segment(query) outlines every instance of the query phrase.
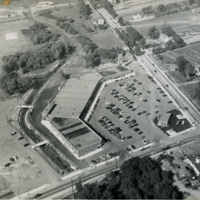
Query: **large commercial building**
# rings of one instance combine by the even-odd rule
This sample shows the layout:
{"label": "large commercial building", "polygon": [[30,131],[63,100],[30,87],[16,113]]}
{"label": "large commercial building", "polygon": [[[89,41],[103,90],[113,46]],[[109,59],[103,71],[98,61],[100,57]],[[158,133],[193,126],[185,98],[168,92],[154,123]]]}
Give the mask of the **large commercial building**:
{"label": "large commercial building", "polygon": [[65,85],[61,88],[59,92],[53,101],[47,105],[45,109],[42,114],[42,122],[72,153],[78,158],[80,158],[99,149],[101,146],[102,139],[89,127],[79,117],[82,111],[86,104],[90,101],[90,97],[94,90],[97,84],[102,77],[98,74],[93,73],[89,73],[81,76],[80,78],[72,78],[67,81]]}

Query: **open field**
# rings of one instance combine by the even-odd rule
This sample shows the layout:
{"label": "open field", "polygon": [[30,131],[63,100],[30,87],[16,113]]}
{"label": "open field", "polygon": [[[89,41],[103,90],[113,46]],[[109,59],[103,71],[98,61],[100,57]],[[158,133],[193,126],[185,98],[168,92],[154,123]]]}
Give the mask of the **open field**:
{"label": "open field", "polygon": [[200,84],[198,83],[191,83],[193,84],[189,84],[181,86],[180,88],[193,102],[199,106],[200,106]]}
{"label": "open field", "polygon": [[[141,0],[127,0],[129,1],[125,1],[119,4],[115,4],[114,10],[115,9],[117,13],[117,14],[122,15],[126,20],[126,17],[132,17],[133,14],[138,13],[142,10],[143,7],[148,7],[146,6],[152,5],[154,7],[158,6],[156,5],[174,3],[174,0]],[[182,0],[179,0],[175,2],[179,2]]]}
{"label": "open field", "polygon": [[162,16],[158,18],[148,19],[143,21],[135,22],[134,21],[131,17],[129,20],[129,21],[131,24],[132,25],[145,36],[147,36],[148,30],[151,26],[155,26],[159,29],[166,23],[172,27],[172,28],[176,28],[180,27],[189,26],[195,22],[194,17],[195,15],[189,10],[190,11],[185,11],[174,14],[163,16]]}
{"label": "open field", "polygon": [[68,16],[66,17],[71,18],[75,20],[74,24],[73,22],[72,25],[72,26],[78,30],[82,35],[84,32],[86,33],[84,28],[82,26],[83,24],[90,27],[92,26],[92,22],[95,21],[97,21],[100,16],[97,12],[93,12],[91,15],[91,19],[87,19],[87,20],[79,14],[79,9],[77,5],[73,5],[71,6],[67,6],[61,7],[55,10],[56,9],[52,9],[52,14],[59,17],[63,17]]}
{"label": "open field", "polygon": [[100,34],[91,35],[93,36],[91,38],[94,43],[101,48],[104,48],[109,49],[113,47],[120,47],[120,49],[123,45],[123,44],[119,38],[114,34],[112,30],[109,29],[104,32]]}
{"label": "open field", "polygon": [[[27,20],[20,20],[20,24],[17,20],[15,23],[15,21],[7,23],[3,23],[1,24],[0,37],[0,56],[11,54],[16,52],[29,50],[32,49],[36,49],[41,45],[33,45],[31,41],[21,33],[22,28],[23,29],[26,29],[33,24],[31,21]],[[8,33],[16,33],[18,37],[18,39],[16,39],[6,40],[6,34],[10,34]]]}
{"label": "open field", "polygon": [[200,61],[200,50],[199,43],[195,43],[197,44],[190,45],[183,48],[172,51],[167,52],[160,54],[162,55],[167,59],[168,56],[168,59],[175,62],[176,58],[176,57],[180,56],[184,56],[187,59],[192,63],[195,65],[199,65]]}
{"label": "open field", "polygon": [[[5,102],[0,103],[0,130],[1,128],[0,143],[1,148],[0,157],[1,157],[0,162],[0,177],[1,181],[0,188],[2,194],[8,190],[14,191],[17,196],[19,189],[19,193],[23,193],[40,186],[51,181],[54,181],[58,179],[57,174],[53,170],[30,146],[26,147],[22,146],[27,142],[24,139],[18,140],[20,136],[19,132],[12,136],[10,132],[15,131],[8,123],[7,124],[6,115],[10,116],[14,109],[17,104],[17,99],[12,99],[14,100],[9,100]],[[18,160],[14,162],[10,161],[10,158],[14,156],[18,156]],[[4,166],[8,163],[11,163],[11,165],[7,167]]]}

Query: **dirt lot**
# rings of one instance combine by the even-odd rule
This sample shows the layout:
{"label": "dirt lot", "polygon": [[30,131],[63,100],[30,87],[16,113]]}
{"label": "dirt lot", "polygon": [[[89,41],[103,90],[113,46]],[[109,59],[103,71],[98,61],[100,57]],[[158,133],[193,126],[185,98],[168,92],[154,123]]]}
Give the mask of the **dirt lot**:
{"label": "dirt lot", "polygon": [[[14,109],[17,103],[17,99],[15,99],[0,103],[0,130],[1,128],[0,142],[1,150],[0,155],[1,159],[0,160],[0,179],[2,180],[0,186],[1,194],[5,193],[5,192],[10,190],[15,192],[15,195],[18,195],[18,189],[20,194],[32,189],[36,188],[48,182],[58,180],[57,174],[53,170],[30,146],[26,147],[22,146],[27,142],[23,140],[25,139],[19,140],[18,139],[20,136],[19,132],[12,136],[10,132],[15,131],[7,122],[6,119],[6,115],[10,116]],[[10,158],[14,156],[18,156],[18,160],[14,162],[10,161]],[[12,163],[8,168],[4,165],[8,163]]]}

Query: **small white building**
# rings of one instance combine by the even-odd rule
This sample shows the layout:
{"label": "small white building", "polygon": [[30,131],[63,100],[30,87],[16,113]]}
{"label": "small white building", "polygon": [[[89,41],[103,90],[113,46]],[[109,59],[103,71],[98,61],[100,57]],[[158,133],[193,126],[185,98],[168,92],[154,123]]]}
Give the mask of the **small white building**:
{"label": "small white building", "polygon": [[99,18],[97,22],[99,25],[103,25],[105,23],[104,19],[100,18]]}
{"label": "small white building", "polygon": [[133,15],[132,19],[133,17],[133,20],[138,20],[142,18],[142,15],[138,13],[137,15]]}
{"label": "small white building", "polygon": [[168,127],[171,116],[171,113],[164,113],[166,114],[160,115],[157,125],[163,127]]}
{"label": "small white building", "polygon": [[166,35],[162,33],[160,35],[159,41],[160,39],[160,42],[165,43],[169,42],[172,38],[167,36],[168,35]]}
{"label": "small white building", "polygon": [[112,4],[116,3],[116,0],[108,0],[108,2],[110,2]]}

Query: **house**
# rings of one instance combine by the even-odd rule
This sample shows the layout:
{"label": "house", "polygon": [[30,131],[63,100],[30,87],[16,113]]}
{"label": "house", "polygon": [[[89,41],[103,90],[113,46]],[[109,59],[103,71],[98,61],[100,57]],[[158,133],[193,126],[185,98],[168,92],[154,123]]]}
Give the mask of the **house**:
{"label": "house", "polygon": [[129,47],[125,45],[123,45],[122,48],[124,51],[129,51]]}
{"label": "house", "polygon": [[125,56],[127,60],[133,61],[133,54],[130,53],[130,51],[127,51]]}
{"label": "house", "polygon": [[169,37],[166,35],[162,33],[160,35],[159,41],[160,39],[160,42],[165,43],[169,42],[171,39],[171,37]]}
{"label": "house", "polygon": [[160,115],[157,125],[163,127],[168,127],[170,120],[171,117],[171,113],[165,113],[167,114]]}
{"label": "house", "polygon": [[193,169],[198,177],[200,173],[200,158],[196,157],[189,156],[191,157],[186,157],[184,160],[184,162],[188,163]]}
{"label": "house", "polygon": [[133,17],[133,20],[138,20],[142,18],[142,15],[138,13],[137,15],[133,15],[132,19]]}
{"label": "house", "polygon": [[195,75],[199,77],[200,75],[200,69],[196,67],[195,70]]}
{"label": "house", "polygon": [[99,25],[103,25],[105,23],[104,19],[100,18],[99,18],[97,22]]}
{"label": "house", "polygon": [[116,3],[116,0],[108,0],[108,2],[110,2],[112,4]]}

